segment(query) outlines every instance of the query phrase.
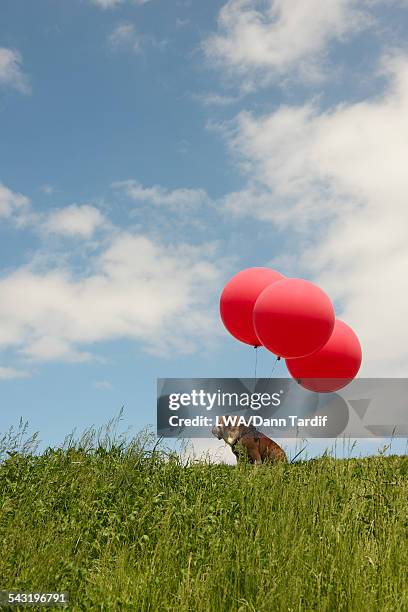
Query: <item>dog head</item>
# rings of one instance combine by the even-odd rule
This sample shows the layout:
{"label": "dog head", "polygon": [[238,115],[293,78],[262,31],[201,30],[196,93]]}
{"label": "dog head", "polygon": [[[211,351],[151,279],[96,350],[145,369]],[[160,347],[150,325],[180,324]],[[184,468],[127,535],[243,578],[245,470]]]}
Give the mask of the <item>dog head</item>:
{"label": "dog head", "polygon": [[226,415],[225,417],[221,417],[223,422],[220,424],[212,428],[212,434],[220,440],[223,439],[228,445],[232,446],[239,441],[242,436],[248,433],[256,431],[256,428],[253,426],[247,426],[242,424],[238,425],[225,424],[225,419],[231,419],[231,417]]}

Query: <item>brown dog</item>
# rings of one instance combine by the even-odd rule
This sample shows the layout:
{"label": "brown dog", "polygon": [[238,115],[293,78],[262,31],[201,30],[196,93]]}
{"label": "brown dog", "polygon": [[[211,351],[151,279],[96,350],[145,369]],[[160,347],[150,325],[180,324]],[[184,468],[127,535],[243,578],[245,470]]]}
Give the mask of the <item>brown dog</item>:
{"label": "brown dog", "polygon": [[284,451],[279,445],[264,434],[256,430],[255,426],[237,425],[224,425],[226,423],[213,427],[212,434],[219,439],[223,439],[231,448],[238,462],[244,457],[253,464],[269,463],[279,461],[288,461]]}

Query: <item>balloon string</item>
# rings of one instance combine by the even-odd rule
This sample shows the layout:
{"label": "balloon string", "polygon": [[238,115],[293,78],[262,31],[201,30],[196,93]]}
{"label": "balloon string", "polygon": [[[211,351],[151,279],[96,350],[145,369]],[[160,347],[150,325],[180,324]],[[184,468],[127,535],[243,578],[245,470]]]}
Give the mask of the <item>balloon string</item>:
{"label": "balloon string", "polygon": [[275,369],[278,362],[281,359],[278,355],[278,358],[277,356],[273,365],[272,370],[270,374],[269,380],[271,379]]}
{"label": "balloon string", "polygon": [[257,372],[258,354],[258,346],[254,346],[255,352],[255,359],[254,372],[255,386],[256,384]]}

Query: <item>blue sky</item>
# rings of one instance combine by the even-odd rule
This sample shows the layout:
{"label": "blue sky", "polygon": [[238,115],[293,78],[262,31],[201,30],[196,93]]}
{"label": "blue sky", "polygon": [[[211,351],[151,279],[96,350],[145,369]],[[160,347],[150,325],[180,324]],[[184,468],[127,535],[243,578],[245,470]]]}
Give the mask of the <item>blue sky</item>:
{"label": "blue sky", "polygon": [[[3,0],[0,9],[0,355],[1,431],[24,417],[47,444],[59,443],[70,430],[104,423],[125,405],[124,421],[136,430],[155,421],[156,377],[226,377],[253,375],[254,350],[229,338],[219,322],[217,301],[224,282],[237,270],[254,265],[271,265],[292,276],[303,276],[319,283],[334,297],[337,313],[355,327],[364,347],[363,374],[371,376],[405,376],[408,360],[403,338],[408,304],[406,227],[408,182],[406,170],[408,98],[408,53],[403,34],[408,21],[405,1],[333,0],[329,3],[274,0],[189,1],[51,0]],[[268,375],[274,358],[262,352],[257,373]],[[275,373],[286,376],[283,364]]]}

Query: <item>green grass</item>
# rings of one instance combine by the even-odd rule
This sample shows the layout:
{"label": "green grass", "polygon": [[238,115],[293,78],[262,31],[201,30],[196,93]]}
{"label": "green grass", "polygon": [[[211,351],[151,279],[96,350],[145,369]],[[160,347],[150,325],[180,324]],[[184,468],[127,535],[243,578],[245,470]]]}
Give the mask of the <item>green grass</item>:
{"label": "green grass", "polygon": [[158,450],[148,451],[152,442],[144,435],[128,444],[97,440],[91,435],[80,443],[69,442],[62,448],[35,454],[26,449],[11,453],[0,465],[0,589],[69,591],[71,598],[70,610],[235,611],[368,611],[408,611],[408,584],[407,457],[381,456],[364,459],[337,460],[329,457],[291,465],[234,467],[204,463],[184,464],[177,455]]}

